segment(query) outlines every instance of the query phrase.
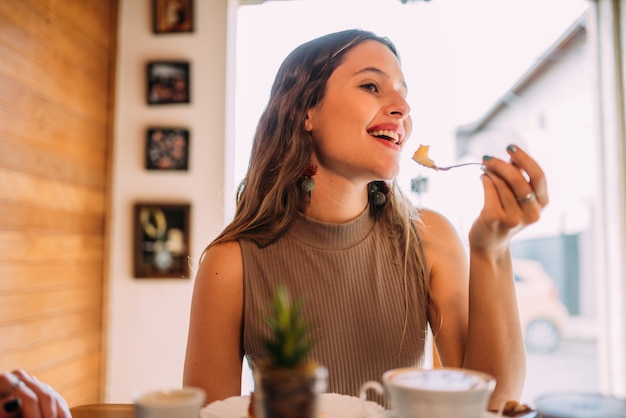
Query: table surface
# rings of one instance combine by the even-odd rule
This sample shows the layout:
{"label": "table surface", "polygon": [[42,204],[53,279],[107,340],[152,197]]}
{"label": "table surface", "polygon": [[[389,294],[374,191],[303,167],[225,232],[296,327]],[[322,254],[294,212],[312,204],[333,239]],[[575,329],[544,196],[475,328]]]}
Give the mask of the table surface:
{"label": "table surface", "polygon": [[[134,404],[127,404],[102,403],[98,404],[91,404],[78,406],[71,408],[72,418],[135,418],[134,408]],[[537,416],[535,411],[534,412],[517,417],[522,418],[533,418]],[[497,416],[495,413],[493,416]]]}
{"label": "table surface", "polygon": [[71,408],[71,411],[73,418],[134,418],[134,408],[133,404],[110,404],[103,403],[99,404],[91,404],[78,406]]}

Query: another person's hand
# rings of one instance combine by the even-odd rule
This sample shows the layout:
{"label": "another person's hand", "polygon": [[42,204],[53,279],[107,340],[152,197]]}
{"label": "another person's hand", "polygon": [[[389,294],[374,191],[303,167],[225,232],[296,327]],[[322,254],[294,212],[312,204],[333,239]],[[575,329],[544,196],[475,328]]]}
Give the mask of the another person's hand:
{"label": "another person's hand", "polygon": [[49,385],[40,381],[36,378],[22,370],[16,370],[10,373],[0,373],[0,418],[14,418],[18,417],[27,418],[71,418],[71,414],[68,406],[64,398],[60,395]]}

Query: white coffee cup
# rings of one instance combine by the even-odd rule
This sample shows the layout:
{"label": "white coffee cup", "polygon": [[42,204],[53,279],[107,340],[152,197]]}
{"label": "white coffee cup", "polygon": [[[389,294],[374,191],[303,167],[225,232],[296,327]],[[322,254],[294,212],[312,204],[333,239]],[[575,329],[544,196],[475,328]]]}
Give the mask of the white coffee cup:
{"label": "white coffee cup", "polygon": [[626,398],[620,398],[599,393],[589,392],[560,392],[541,396],[535,399],[536,408],[540,416],[544,418],[626,418]]}
{"label": "white coffee cup", "polygon": [[198,388],[190,387],[185,387],[178,389],[150,391],[140,395],[134,402],[136,418],[199,418],[199,412],[203,405],[205,400],[205,395],[204,391]]}
{"label": "white coffee cup", "polygon": [[378,393],[386,396],[392,408],[394,416],[401,418],[448,418],[452,417],[475,418],[483,418],[487,409],[488,401],[495,387],[495,378],[487,374],[471,370],[454,368],[423,369],[417,368],[401,368],[386,371],[382,377],[383,385],[374,381],[366,382],[361,388],[360,397],[365,400],[368,389],[373,389]]}

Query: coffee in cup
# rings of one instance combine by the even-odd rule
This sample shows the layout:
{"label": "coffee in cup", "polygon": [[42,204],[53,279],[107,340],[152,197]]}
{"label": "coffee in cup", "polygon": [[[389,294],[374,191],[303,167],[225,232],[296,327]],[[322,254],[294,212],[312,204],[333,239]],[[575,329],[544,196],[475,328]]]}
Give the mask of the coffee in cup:
{"label": "coffee in cup", "polygon": [[178,389],[149,391],[139,396],[135,401],[134,405],[136,418],[198,418],[200,410],[204,404],[205,399],[205,395],[204,391],[198,388],[190,387],[185,387]]}

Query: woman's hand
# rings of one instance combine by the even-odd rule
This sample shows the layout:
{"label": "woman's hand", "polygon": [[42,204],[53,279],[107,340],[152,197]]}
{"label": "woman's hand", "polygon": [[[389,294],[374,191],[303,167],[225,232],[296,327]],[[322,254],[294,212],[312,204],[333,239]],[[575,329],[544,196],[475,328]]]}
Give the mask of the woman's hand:
{"label": "woman's hand", "polygon": [[38,379],[22,370],[17,370],[10,373],[0,373],[0,402],[3,406],[0,409],[0,418],[11,418],[15,417],[30,418],[71,418],[71,414],[69,408],[65,399],[54,390],[50,385],[40,382]]}
{"label": "woman's hand", "polygon": [[539,219],[541,210],[547,205],[549,200],[546,181],[544,173],[540,166],[527,154],[517,146],[511,145],[506,148],[511,158],[510,162],[486,156],[482,159],[485,169],[482,179],[484,190],[484,206],[479,216],[474,223],[469,234],[470,247],[475,251],[506,250],[513,235],[526,226],[535,222]]}

